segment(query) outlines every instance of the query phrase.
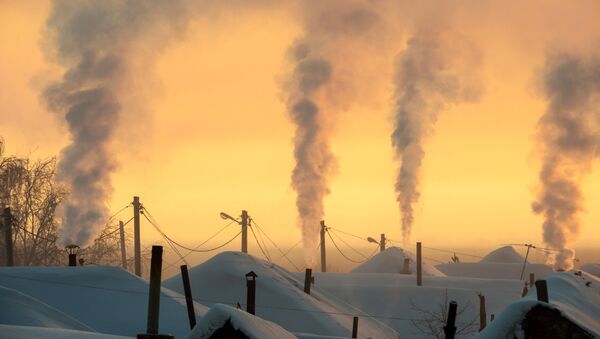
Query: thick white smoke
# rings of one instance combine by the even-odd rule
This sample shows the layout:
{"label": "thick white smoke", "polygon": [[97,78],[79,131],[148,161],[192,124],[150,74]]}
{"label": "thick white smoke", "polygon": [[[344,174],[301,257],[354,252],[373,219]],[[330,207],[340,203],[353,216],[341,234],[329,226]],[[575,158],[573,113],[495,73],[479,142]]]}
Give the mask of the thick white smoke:
{"label": "thick white smoke", "polygon": [[400,208],[403,239],[406,244],[409,240],[414,219],[414,208],[420,196],[419,177],[425,153],[425,142],[433,132],[438,115],[450,105],[465,101],[476,101],[482,92],[483,86],[478,74],[480,61],[476,50],[465,38],[448,28],[431,27],[420,23],[417,30],[412,33],[405,50],[398,56],[395,79],[394,110],[394,130],[391,137],[396,157],[400,162],[395,184],[396,196]]}
{"label": "thick white smoke", "polygon": [[[58,179],[69,188],[70,194],[61,211],[62,223],[60,233],[63,243],[88,244],[108,218],[107,202],[113,190],[110,176],[118,166],[110,146],[123,114],[137,114],[139,119],[145,116],[144,112],[124,112],[122,104],[131,90],[128,86],[133,76],[132,58],[140,44],[152,44],[157,50],[186,24],[188,13],[183,1],[64,1],[58,0],[53,2],[52,11],[47,23],[46,37],[50,41],[52,48],[48,53],[56,62],[64,66],[66,70],[61,80],[48,86],[43,94],[50,110],[65,119],[72,142],[62,150],[58,167]],[[147,60],[151,60],[157,55],[146,55]]]}
{"label": "thick white smoke", "polygon": [[547,245],[561,251],[549,255],[549,261],[557,269],[571,269],[573,265],[574,252],[570,247],[579,233],[580,215],[584,208],[584,199],[580,188],[582,177],[590,172],[594,159],[600,155],[600,59],[599,55],[583,56],[564,54],[551,54],[547,58],[543,74],[544,93],[548,101],[548,107],[538,123],[538,135],[539,146],[542,156],[542,167],[539,174],[539,186],[536,200],[532,204],[534,212],[543,216],[543,239]]}

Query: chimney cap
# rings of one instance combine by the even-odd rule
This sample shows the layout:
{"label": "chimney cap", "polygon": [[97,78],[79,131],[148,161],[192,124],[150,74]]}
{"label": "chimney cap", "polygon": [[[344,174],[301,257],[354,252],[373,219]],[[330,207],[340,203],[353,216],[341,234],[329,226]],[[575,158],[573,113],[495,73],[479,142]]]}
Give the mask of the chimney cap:
{"label": "chimney cap", "polygon": [[74,244],[70,244],[70,245],[65,246],[66,251],[70,254],[77,254],[77,253],[80,248],[79,246]]}

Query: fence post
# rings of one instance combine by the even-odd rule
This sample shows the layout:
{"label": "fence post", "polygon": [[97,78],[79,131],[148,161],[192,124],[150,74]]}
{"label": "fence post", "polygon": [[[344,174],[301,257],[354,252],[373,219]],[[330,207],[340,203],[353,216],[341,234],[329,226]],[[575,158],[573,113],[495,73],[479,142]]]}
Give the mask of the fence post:
{"label": "fence post", "polygon": [[193,301],[190,283],[187,265],[181,265],[180,267],[182,280],[183,284],[186,301],[188,316],[190,327],[192,330],[196,324],[196,320]]}
{"label": "fence post", "polygon": [[453,339],[455,338],[456,328],[455,324],[456,318],[457,309],[457,305],[456,301],[451,301],[449,305],[448,318],[447,316],[446,327],[445,325],[443,329],[444,329],[445,337],[447,339]]}
{"label": "fence post", "polygon": [[482,293],[478,294],[480,301],[480,327],[479,331],[482,331],[487,325],[486,305],[485,301],[485,297]]}
{"label": "fence post", "polygon": [[153,245],[152,250],[150,280],[148,303],[147,329],[145,334],[138,334],[137,339],[174,339],[174,337],[169,335],[162,335],[158,334],[159,326],[160,300],[162,257],[163,250],[162,246]]}
{"label": "fence post", "polygon": [[353,317],[352,337],[353,338],[357,338],[358,332],[358,322],[359,318],[355,316],[356,317]]}
{"label": "fence post", "polygon": [[530,273],[529,276],[529,286],[532,287],[534,286],[535,282],[535,273]]}

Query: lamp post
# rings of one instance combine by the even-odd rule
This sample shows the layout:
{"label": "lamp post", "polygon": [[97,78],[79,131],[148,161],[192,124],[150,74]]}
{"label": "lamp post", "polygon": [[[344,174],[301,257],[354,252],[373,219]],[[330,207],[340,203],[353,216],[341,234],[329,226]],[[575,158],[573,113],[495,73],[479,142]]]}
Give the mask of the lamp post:
{"label": "lamp post", "polygon": [[223,212],[220,213],[220,217],[225,220],[230,220],[234,222],[235,222],[242,227],[242,237],[241,252],[246,253],[248,253],[247,244],[247,230],[249,222],[249,216],[246,210],[242,210],[241,219],[243,220],[239,221],[228,214]]}
{"label": "lamp post", "polygon": [[72,245],[67,245],[65,248],[68,254],[68,266],[77,266],[77,254],[80,248],[78,245],[70,244]]}
{"label": "lamp post", "polygon": [[247,291],[247,312],[253,315],[255,315],[255,308],[256,286],[256,279],[257,275],[252,271],[251,271],[245,275],[246,279]]}

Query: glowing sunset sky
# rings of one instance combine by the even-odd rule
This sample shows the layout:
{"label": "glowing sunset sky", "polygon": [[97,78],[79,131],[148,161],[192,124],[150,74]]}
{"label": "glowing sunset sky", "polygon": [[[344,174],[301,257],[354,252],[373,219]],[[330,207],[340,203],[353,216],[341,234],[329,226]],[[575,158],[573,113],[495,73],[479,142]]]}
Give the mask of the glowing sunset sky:
{"label": "glowing sunset sky", "polygon": [[[290,175],[294,165],[292,137],[295,129],[287,114],[280,86],[290,65],[286,54],[291,44],[302,35],[302,28],[295,15],[296,5],[281,5],[250,10],[230,11],[220,16],[193,20],[182,38],[172,43],[137,83],[150,113],[122,120],[113,149],[121,165],[113,177],[114,192],[110,208],[117,211],[137,194],[166,232],[192,247],[224,225],[218,214],[222,211],[235,215],[245,208],[273,238],[288,247],[301,239]],[[455,27],[477,45],[481,52],[484,92],[480,102],[455,105],[440,114],[434,133],[427,142],[422,177],[421,197],[417,209],[412,238],[432,245],[493,246],[508,242],[541,243],[541,218],[530,210],[540,165],[534,136],[538,119],[546,110],[546,102],[540,91],[538,77],[548,50],[580,52],[600,51],[600,5],[595,1],[529,1],[527,5],[514,5],[499,1],[461,1],[454,14]],[[397,166],[390,143],[394,56],[404,48],[406,37],[399,34],[385,55],[374,55],[372,61],[361,66],[370,73],[355,103],[336,116],[331,148],[339,160],[339,173],[332,179],[330,195],[325,199],[325,220],[331,226],[364,236],[385,233],[392,239],[401,239],[400,216],[393,185]],[[57,155],[70,140],[64,122],[46,109],[39,96],[46,83],[64,71],[45,57],[42,31],[50,11],[49,1],[0,1],[0,133],[7,142],[7,154],[38,157]],[[582,216],[582,229],[574,246],[596,246],[600,241],[600,167],[584,179],[582,188],[587,210]],[[145,243],[159,238],[156,232],[145,232]],[[389,60],[387,67],[380,68],[382,60]]]}

